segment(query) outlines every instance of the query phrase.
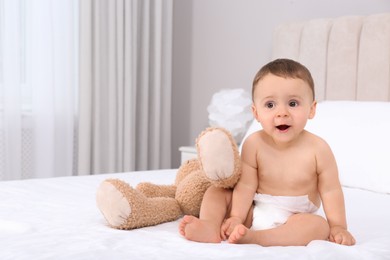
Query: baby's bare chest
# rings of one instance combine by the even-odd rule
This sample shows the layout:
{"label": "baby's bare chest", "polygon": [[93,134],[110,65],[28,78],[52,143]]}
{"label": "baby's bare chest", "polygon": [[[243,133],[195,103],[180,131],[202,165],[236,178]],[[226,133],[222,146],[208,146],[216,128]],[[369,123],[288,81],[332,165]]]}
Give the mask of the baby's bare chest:
{"label": "baby's bare chest", "polygon": [[275,153],[269,152],[268,153],[260,154],[258,158],[257,157],[259,169],[258,167],[259,180],[265,184],[276,186],[281,186],[287,188],[302,187],[315,185],[317,181],[316,161],[315,156],[307,152]]}

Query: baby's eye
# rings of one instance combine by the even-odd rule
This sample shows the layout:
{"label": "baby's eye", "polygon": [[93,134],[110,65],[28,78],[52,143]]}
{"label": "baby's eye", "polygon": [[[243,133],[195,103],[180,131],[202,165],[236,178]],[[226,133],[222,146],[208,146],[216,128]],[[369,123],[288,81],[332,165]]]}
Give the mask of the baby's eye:
{"label": "baby's eye", "polygon": [[271,109],[275,106],[274,102],[268,102],[264,105],[268,108]]}
{"label": "baby's eye", "polygon": [[292,101],[290,101],[289,104],[290,107],[297,107],[298,106],[298,102],[294,100]]}

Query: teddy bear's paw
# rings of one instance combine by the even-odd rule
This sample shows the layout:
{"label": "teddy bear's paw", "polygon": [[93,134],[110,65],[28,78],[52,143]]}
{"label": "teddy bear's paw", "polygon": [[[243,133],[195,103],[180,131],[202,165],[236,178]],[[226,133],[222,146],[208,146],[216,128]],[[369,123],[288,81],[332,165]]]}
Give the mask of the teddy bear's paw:
{"label": "teddy bear's paw", "polygon": [[125,184],[118,180],[108,180],[103,182],[102,182],[97,191],[96,199],[98,207],[111,227],[117,228],[126,223],[127,218],[131,215],[131,207],[127,199],[117,186],[124,185]]}
{"label": "teddy bear's paw", "polygon": [[241,171],[241,163],[237,146],[230,132],[222,128],[217,128],[208,128],[200,134],[197,140],[197,147],[198,157],[202,168],[206,176],[215,186],[227,188],[235,185],[239,178]]}

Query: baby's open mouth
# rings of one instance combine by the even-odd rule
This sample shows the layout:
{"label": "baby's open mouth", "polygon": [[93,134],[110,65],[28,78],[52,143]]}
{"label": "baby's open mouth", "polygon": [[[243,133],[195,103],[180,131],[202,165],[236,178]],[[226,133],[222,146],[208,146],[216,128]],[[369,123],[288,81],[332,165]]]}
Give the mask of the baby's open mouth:
{"label": "baby's open mouth", "polygon": [[291,126],[287,125],[279,125],[277,126],[276,127],[276,128],[282,131],[286,130]]}

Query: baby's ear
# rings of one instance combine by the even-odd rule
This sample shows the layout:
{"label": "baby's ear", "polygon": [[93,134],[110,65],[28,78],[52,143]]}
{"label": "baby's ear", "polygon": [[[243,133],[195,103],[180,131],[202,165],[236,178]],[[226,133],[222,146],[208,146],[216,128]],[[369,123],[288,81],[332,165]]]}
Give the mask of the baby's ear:
{"label": "baby's ear", "polygon": [[309,116],[309,119],[313,119],[316,113],[316,109],[317,103],[318,102],[314,101],[313,102],[311,105]]}
{"label": "baby's ear", "polygon": [[255,104],[252,104],[251,106],[253,117],[258,121],[259,121],[258,116],[258,112],[256,108]]}

